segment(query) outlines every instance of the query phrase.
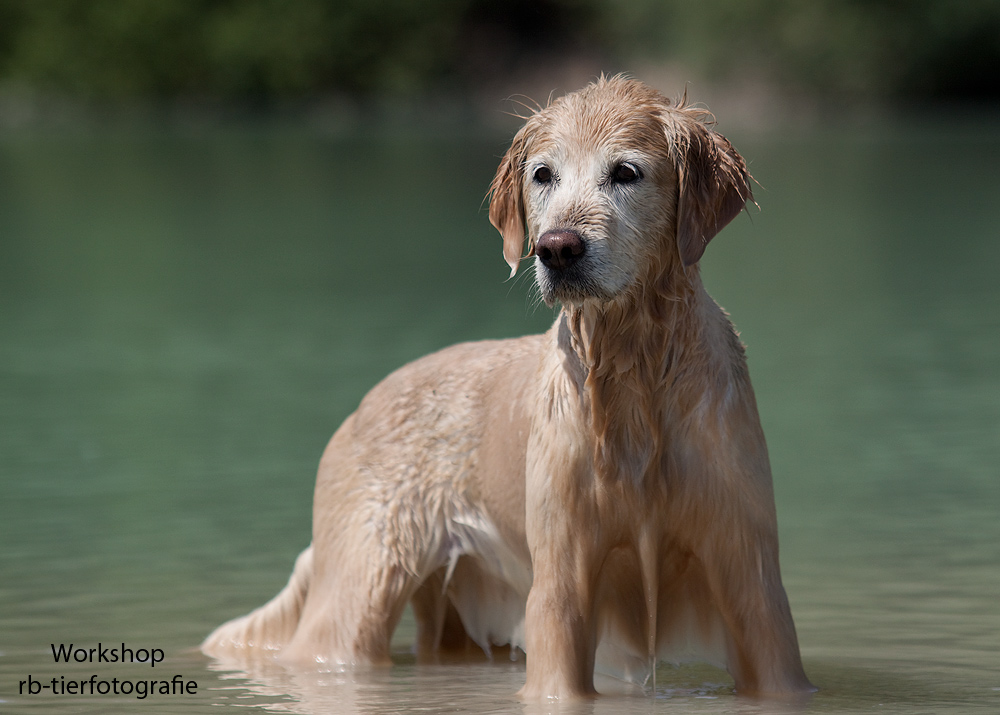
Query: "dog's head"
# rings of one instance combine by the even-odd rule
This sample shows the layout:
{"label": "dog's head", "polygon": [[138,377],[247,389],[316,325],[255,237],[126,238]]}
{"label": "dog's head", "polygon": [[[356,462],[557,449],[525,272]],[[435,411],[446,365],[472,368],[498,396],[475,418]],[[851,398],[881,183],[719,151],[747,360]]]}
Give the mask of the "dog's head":
{"label": "dog's head", "polygon": [[619,76],[599,81],[559,99],[529,117],[502,160],[491,187],[490,220],[503,237],[505,259],[516,273],[526,232],[530,255],[536,255],[536,279],[545,301],[578,304],[588,300],[610,301],[651,280],[650,271],[665,275],[678,268],[698,262],[708,242],[739,213],[752,196],[745,164],[726,138],[711,129],[709,113],[674,102],[639,82]]}

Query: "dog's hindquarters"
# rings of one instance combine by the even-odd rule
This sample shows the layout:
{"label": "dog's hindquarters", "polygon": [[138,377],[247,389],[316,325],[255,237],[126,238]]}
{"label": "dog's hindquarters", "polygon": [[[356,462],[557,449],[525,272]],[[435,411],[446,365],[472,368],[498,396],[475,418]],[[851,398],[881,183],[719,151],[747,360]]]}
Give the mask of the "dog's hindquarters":
{"label": "dog's hindquarters", "polygon": [[407,603],[413,601],[418,623],[418,649],[427,653],[467,638],[488,652],[491,644],[523,646],[523,606],[531,581],[531,565],[523,535],[524,449],[528,429],[519,406],[527,402],[541,339],[537,337],[509,340],[458,345],[401,368],[373,389],[333,436],[321,460],[314,499],[313,544],[303,556],[288,586],[267,605],[216,630],[202,648],[211,655],[250,655],[250,651],[265,648],[284,662],[361,664],[388,662],[391,637]]}

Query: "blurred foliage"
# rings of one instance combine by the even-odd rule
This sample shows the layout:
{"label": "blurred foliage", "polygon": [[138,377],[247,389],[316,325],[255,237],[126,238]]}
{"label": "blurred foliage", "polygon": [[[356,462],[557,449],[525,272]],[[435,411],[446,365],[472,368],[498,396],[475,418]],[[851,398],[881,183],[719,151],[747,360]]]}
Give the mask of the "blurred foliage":
{"label": "blurred foliage", "polygon": [[750,74],[800,90],[854,96],[885,95],[891,97],[1000,98],[1000,0],[704,0],[694,3],[679,0],[608,0],[606,16],[615,46],[633,45],[633,52],[681,60],[718,79]]}
{"label": "blurred foliage", "polygon": [[716,80],[764,79],[801,91],[850,96],[1000,98],[1000,1],[994,0],[667,0],[0,0],[0,81],[96,98],[210,96],[266,101],[321,92],[406,94],[431,88],[458,89],[477,86],[570,55],[588,55],[616,68],[639,62],[671,62]]}

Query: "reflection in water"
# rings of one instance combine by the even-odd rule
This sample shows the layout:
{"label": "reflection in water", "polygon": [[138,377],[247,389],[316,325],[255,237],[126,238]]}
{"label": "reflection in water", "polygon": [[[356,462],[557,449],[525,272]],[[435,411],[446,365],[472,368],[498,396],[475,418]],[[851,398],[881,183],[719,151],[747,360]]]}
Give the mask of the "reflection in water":
{"label": "reflection in water", "polygon": [[[66,713],[67,700],[19,697],[15,685],[30,674],[62,675],[47,653],[50,642],[136,642],[165,649],[170,670],[200,682],[196,700],[147,703],[158,712],[215,712],[220,704],[289,712],[652,713],[991,713],[1000,711],[1000,479],[1000,298],[999,263],[1000,127],[949,125],[745,138],[728,131],[763,187],[756,195],[762,210],[735,222],[713,242],[702,264],[706,285],[742,330],[774,468],[784,574],[808,674],[821,690],[805,704],[757,703],[733,696],[727,674],[697,667],[658,667],[655,689],[567,706],[523,706],[513,696],[524,681],[523,662],[423,666],[400,654],[391,669],[334,673],[293,673],[273,665],[235,672],[187,652],[218,624],[263,603],[283,586],[296,554],[309,543],[314,469],[325,441],[372,385],[406,361],[453,342],[542,331],[553,314],[532,304],[522,281],[507,285],[499,241],[479,206],[507,138],[333,137],[295,126],[8,133],[0,138],[0,701],[0,709]],[[71,707],[129,714],[134,702],[74,701]],[[396,645],[403,654],[413,639],[405,622]]]}
{"label": "reflection in water", "polygon": [[514,696],[524,681],[524,663],[498,660],[486,663],[419,665],[410,656],[397,653],[391,668],[341,668],[334,671],[317,672],[281,666],[273,662],[239,663],[213,662],[210,668],[221,672],[222,690],[233,688],[230,698],[237,699],[249,692],[255,697],[255,703],[270,711],[309,714],[337,712],[365,715],[377,713],[440,712],[554,714],[590,714],[646,712],[652,703],[669,702],[672,712],[685,712],[685,705],[700,712],[769,713],[795,713],[803,711],[808,700],[795,703],[762,703],[735,697],[727,674],[706,667],[662,668],[660,677],[667,682],[655,690],[599,678],[596,685],[603,694],[598,700],[566,703],[523,704]]}
{"label": "reflection in water", "polygon": [[[324,672],[287,668],[274,664],[260,663],[226,674],[224,680],[238,681],[236,696],[248,691],[257,697],[257,703],[269,702],[268,709],[276,712],[313,713],[331,712],[360,714],[417,711],[444,711],[458,707],[474,693],[474,704],[468,703],[469,711],[485,712],[509,710],[517,704],[514,698],[518,680],[523,678],[523,666],[497,664],[443,665],[423,667],[397,660],[391,668],[346,668]],[[227,664],[213,664],[211,668],[226,670]]]}

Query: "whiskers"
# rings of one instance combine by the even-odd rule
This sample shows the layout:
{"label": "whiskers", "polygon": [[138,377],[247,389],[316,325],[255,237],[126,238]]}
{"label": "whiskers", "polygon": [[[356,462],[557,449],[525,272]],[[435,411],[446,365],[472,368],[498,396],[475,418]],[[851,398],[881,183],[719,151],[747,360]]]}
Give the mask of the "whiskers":
{"label": "whiskers", "polygon": [[515,287],[521,287],[521,284],[527,283],[526,302],[526,314],[535,314],[540,308],[547,307],[540,288],[536,280],[534,280],[534,268],[532,264],[531,269],[524,269],[508,279],[509,287],[507,295],[509,296]]}

